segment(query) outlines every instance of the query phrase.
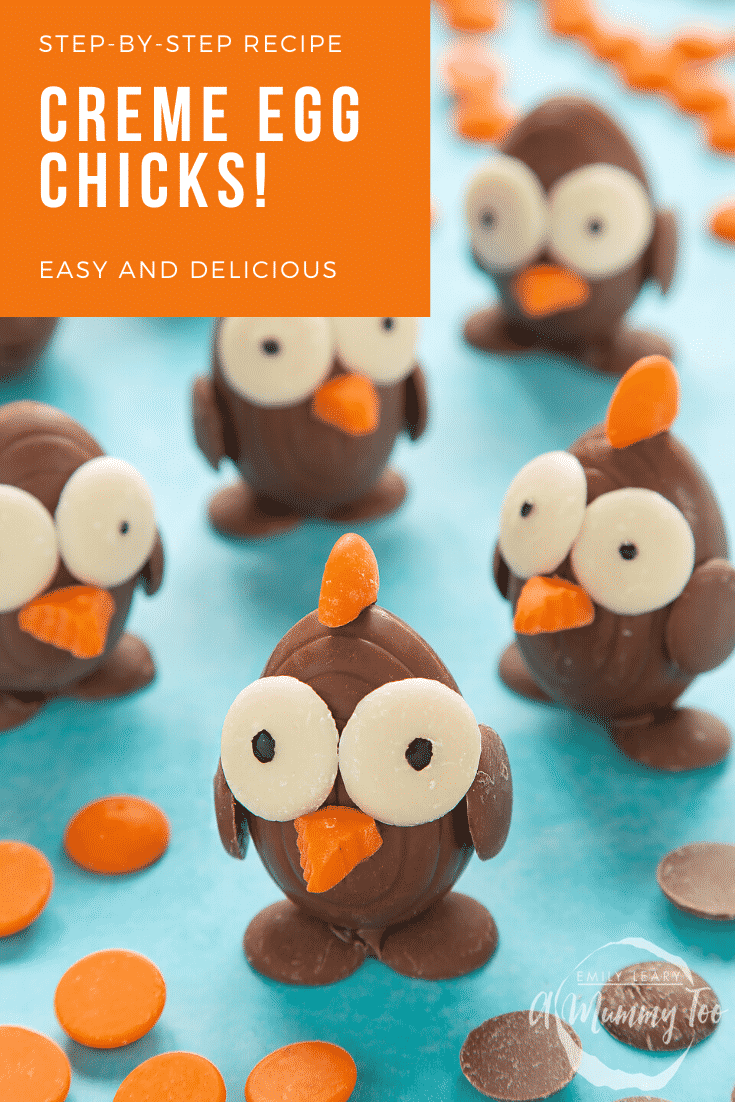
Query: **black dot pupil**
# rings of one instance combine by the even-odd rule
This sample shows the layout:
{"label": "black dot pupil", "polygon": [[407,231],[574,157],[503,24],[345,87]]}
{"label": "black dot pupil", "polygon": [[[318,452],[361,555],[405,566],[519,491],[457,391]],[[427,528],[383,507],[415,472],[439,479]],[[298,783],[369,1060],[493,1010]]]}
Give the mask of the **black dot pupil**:
{"label": "black dot pupil", "polygon": [[521,517],[525,518],[529,516],[533,509],[533,504],[527,501],[522,504],[520,511]]}
{"label": "black dot pupil", "polygon": [[385,331],[390,331],[394,328],[395,324],[395,319],[391,317],[386,317],[381,319],[381,323],[382,327]]}
{"label": "black dot pupil", "polygon": [[275,355],[279,353],[281,349],[280,343],[276,340],[272,338],[267,338],[261,342],[261,349],[268,355]]}
{"label": "black dot pupil", "polygon": [[253,753],[257,760],[264,764],[272,761],[275,755],[275,741],[267,730],[261,730],[252,740],[252,745]]}
{"label": "black dot pupil", "polygon": [[629,561],[634,559],[638,555],[638,550],[635,544],[631,543],[625,543],[620,545],[619,549],[619,553],[623,559]]}
{"label": "black dot pupil", "polygon": [[424,738],[419,737],[412,740],[405,753],[406,759],[413,769],[420,771],[430,764],[432,758],[433,750],[431,741]]}
{"label": "black dot pupil", "polygon": [[588,221],[587,226],[590,233],[597,235],[603,231],[605,224],[601,218],[593,218]]}
{"label": "black dot pupil", "polygon": [[494,227],[497,220],[495,212],[491,210],[482,211],[481,218],[481,223],[486,229],[490,229]]}
{"label": "black dot pupil", "polygon": [[119,526],[119,531],[121,535],[125,535],[129,530],[130,526],[127,521],[123,521]]}

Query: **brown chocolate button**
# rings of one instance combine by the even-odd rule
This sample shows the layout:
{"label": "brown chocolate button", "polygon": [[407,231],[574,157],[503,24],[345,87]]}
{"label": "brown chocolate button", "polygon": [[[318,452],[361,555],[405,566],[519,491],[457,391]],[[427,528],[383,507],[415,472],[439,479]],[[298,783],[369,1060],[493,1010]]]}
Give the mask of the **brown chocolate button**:
{"label": "brown chocolate button", "polygon": [[580,1039],[567,1023],[553,1015],[536,1014],[532,1011],[516,1011],[490,1019],[469,1033],[460,1052],[460,1064],[465,1077],[480,1093],[505,1102],[529,1102],[546,1098],[565,1087],[574,1077],[581,1062],[582,1052]]}
{"label": "brown chocolate button", "polygon": [[659,885],[665,896],[681,910],[702,917],[718,921],[735,921],[735,845],[710,842],[700,842],[683,846],[667,854],[659,863],[656,874]]}
{"label": "brown chocolate button", "polygon": [[684,1049],[703,1040],[715,1030],[722,1013],[718,998],[703,978],[696,973],[690,972],[691,980],[679,966],[661,961],[648,961],[629,966],[614,974],[602,989],[598,1014],[601,1023],[609,1033],[624,1043],[645,1051],[663,1052]]}

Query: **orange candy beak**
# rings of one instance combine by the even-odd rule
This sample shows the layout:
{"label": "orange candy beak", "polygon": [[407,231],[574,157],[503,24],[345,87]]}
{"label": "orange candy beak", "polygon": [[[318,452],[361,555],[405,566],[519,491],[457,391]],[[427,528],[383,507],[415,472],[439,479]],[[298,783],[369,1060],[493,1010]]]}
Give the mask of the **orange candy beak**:
{"label": "orange candy beak", "polygon": [[539,264],[523,270],[515,278],[511,287],[512,292],[526,314],[530,317],[542,317],[581,306],[587,301],[590,291],[588,283],[579,276],[568,270],[552,264]]}
{"label": "orange candy beak", "polygon": [[590,625],[594,619],[594,606],[589,596],[582,587],[557,577],[535,576],[526,582],[519,597],[514,618],[514,630],[519,634],[531,635],[555,632]]}
{"label": "orange candy beak", "polygon": [[354,808],[334,806],[324,808],[296,819],[297,843],[301,857],[301,865],[308,892],[319,893],[327,891],[343,880],[357,865],[374,854],[382,844],[382,839],[373,818]]}
{"label": "orange candy beak", "polygon": [[80,585],[56,590],[34,599],[19,611],[18,620],[21,629],[40,641],[69,652],[77,658],[87,659],[99,656],[104,652],[109,625],[115,610],[115,601],[106,590]]}
{"label": "orange candy beak", "polygon": [[380,400],[373,384],[367,377],[352,374],[334,377],[318,388],[314,395],[312,406],[312,412],[317,418],[349,435],[358,436],[367,435],[375,431],[379,425]]}

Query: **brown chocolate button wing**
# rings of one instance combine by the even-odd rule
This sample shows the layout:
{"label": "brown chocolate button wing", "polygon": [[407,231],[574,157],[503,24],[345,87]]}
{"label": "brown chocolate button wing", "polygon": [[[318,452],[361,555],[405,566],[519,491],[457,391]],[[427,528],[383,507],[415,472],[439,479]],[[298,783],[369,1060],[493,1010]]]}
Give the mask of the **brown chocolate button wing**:
{"label": "brown chocolate button wing", "polygon": [[657,880],[665,896],[679,909],[698,916],[718,921],[735,921],[735,845],[710,842],[701,842],[683,846],[667,854],[660,862],[657,869]]}
{"label": "brown chocolate button wing", "polygon": [[248,843],[249,833],[245,809],[235,799],[226,781],[220,760],[214,779],[214,792],[216,819],[221,840],[224,848],[230,856],[240,859],[245,857]]}
{"label": "brown chocolate button wing", "polygon": [[535,1014],[531,1011],[517,1011],[490,1019],[469,1033],[460,1052],[460,1065],[465,1076],[478,1091],[492,1098],[506,1102],[530,1102],[548,1097],[568,1085],[575,1076],[581,1062],[582,1052],[580,1039],[568,1024],[554,1015]]}
{"label": "brown chocolate button wing", "polygon": [[666,626],[666,646],[671,659],[683,670],[695,674],[714,669],[727,659],[735,647],[735,568],[726,559],[716,558],[697,566],[685,588],[673,605]]}
{"label": "brown chocolate button wing", "polygon": [[671,1052],[684,1049],[703,1040],[713,1032],[723,1014],[718,998],[703,978],[693,971],[689,977],[681,967],[660,960],[637,963],[620,970],[602,988],[598,1012],[599,1021],[609,1033],[624,1043],[644,1051]]}
{"label": "brown chocolate button wing", "polygon": [[481,860],[487,860],[497,855],[505,843],[510,826],[513,794],[510,767],[505,749],[498,735],[490,728],[481,724],[480,729],[482,741],[481,755],[476,776],[466,796],[469,829],[477,853]]}

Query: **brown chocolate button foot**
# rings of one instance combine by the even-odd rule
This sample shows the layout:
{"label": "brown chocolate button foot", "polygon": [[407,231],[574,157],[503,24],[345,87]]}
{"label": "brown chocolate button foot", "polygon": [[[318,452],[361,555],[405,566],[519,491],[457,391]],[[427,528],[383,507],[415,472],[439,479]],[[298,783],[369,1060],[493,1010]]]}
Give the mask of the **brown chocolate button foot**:
{"label": "brown chocolate button foot", "polygon": [[481,351],[503,353],[507,354],[529,352],[537,343],[537,336],[518,325],[511,323],[503,309],[497,305],[477,312],[468,318],[463,329],[465,340],[472,346]]}
{"label": "brown chocolate button foot", "polygon": [[512,642],[506,648],[500,658],[498,668],[499,675],[504,684],[512,691],[525,698],[538,702],[551,703],[551,699],[536,683],[527,667],[516,643]]}
{"label": "brown chocolate button foot", "polygon": [[153,681],[156,671],[154,662],[146,644],[136,636],[129,633],[124,633],[104,664],[91,674],[68,688],[64,694],[83,700],[93,700],[114,698],[131,694],[147,686]]}
{"label": "brown chocolate button foot", "polygon": [[596,371],[617,376],[622,375],[641,358],[652,355],[660,355],[670,358],[672,354],[671,345],[665,338],[654,332],[630,329],[621,326],[609,341],[598,345],[588,345],[580,352],[579,357],[587,366]]}
{"label": "brown chocolate button foot", "polygon": [[697,709],[676,708],[657,713],[654,717],[637,722],[619,723],[613,726],[611,732],[614,742],[623,753],[639,763],[659,770],[672,772],[687,771],[717,764],[727,756],[731,746],[730,732],[723,722],[713,715]]}
{"label": "brown chocolate button foot", "polygon": [[340,524],[371,520],[392,513],[402,504],[406,496],[406,486],[401,476],[393,469],[386,469],[377,484],[366,495],[351,503],[340,507],[329,514],[327,519]]}
{"label": "brown chocolate button foot", "polygon": [[388,930],[383,940],[379,959],[393,970],[403,975],[430,980],[445,980],[464,975],[484,965],[494,953],[498,942],[497,927],[490,913],[477,901],[461,893],[450,892],[413,920]]}
{"label": "brown chocolate button foot", "polygon": [[211,500],[208,509],[209,519],[215,529],[224,536],[240,539],[257,539],[275,535],[298,526],[304,518],[270,498],[256,495],[243,480],[221,489]]}
{"label": "brown chocolate button foot", "polygon": [[324,922],[311,916],[286,899],[267,907],[258,913],[246,930],[243,945],[246,957],[254,969],[268,978],[288,984],[314,986],[330,984],[346,978],[359,968],[365,959],[365,948],[358,940],[347,942],[338,938]]}
{"label": "brown chocolate button foot", "polygon": [[38,699],[25,700],[18,696],[8,692],[0,694],[0,732],[7,731],[26,723],[37,713],[46,702],[48,698],[38,693]]}

